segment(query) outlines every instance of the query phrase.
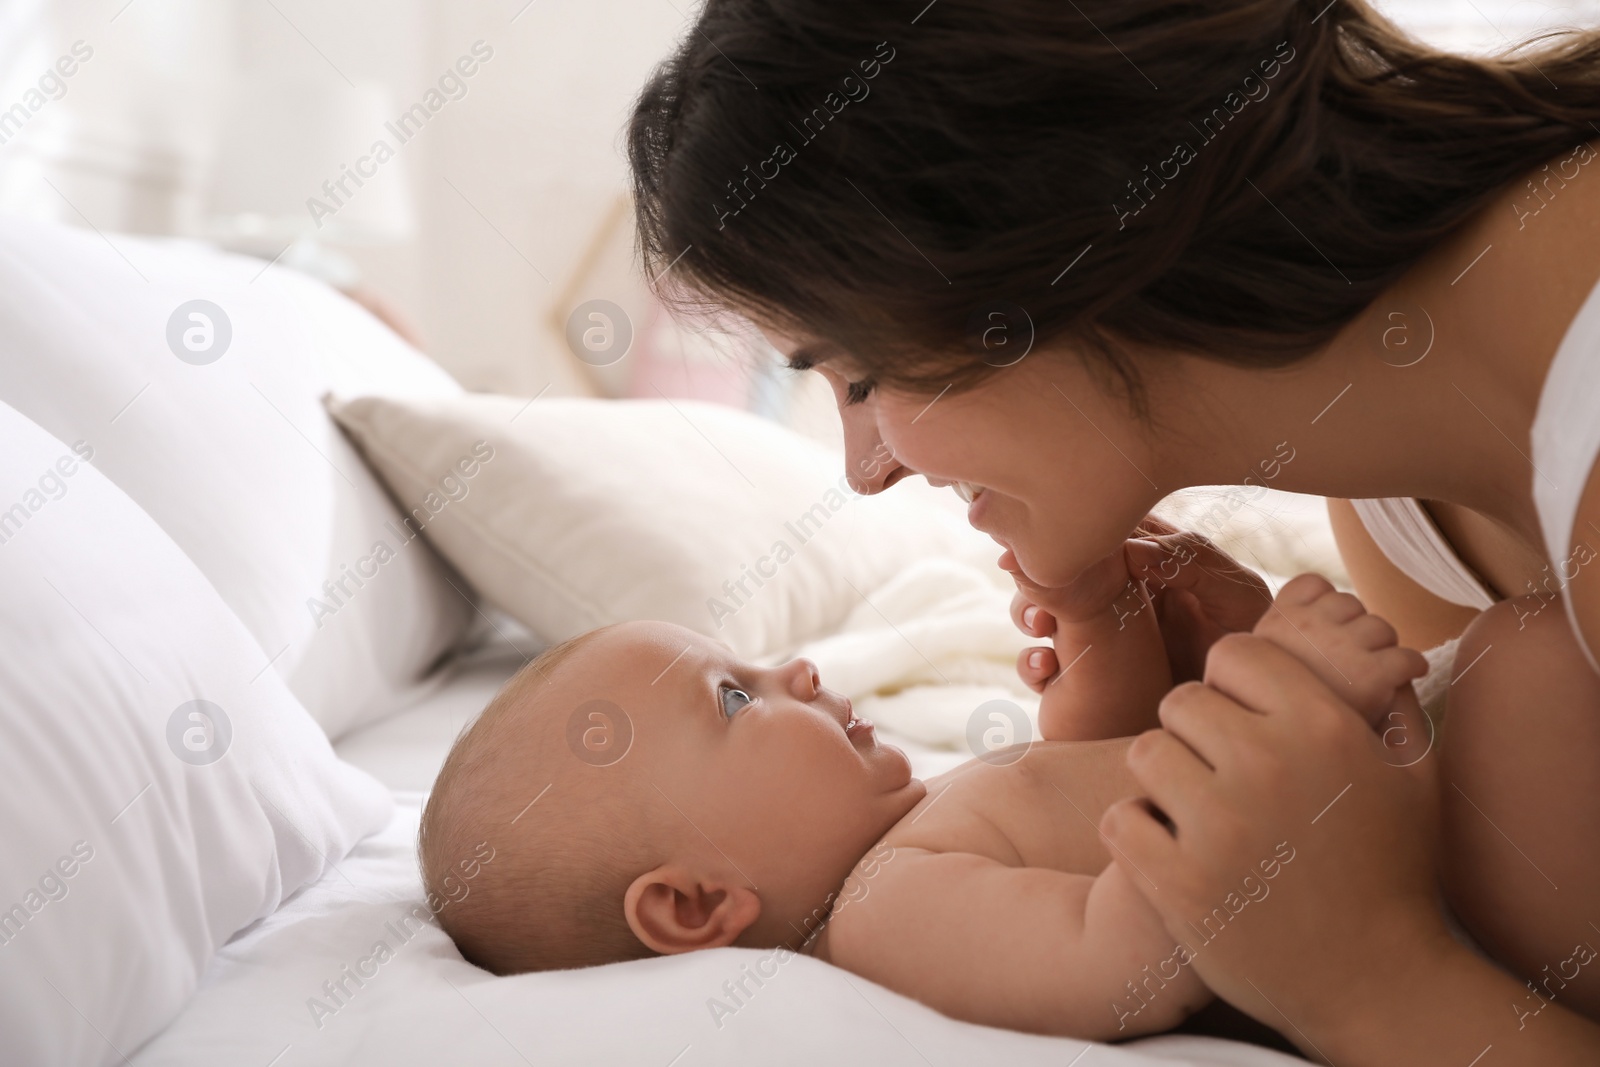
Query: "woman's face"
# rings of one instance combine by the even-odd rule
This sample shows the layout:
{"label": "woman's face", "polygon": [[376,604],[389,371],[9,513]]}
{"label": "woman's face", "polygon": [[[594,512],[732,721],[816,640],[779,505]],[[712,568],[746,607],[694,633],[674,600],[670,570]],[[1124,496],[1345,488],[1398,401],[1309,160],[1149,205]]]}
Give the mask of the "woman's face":
{"label": "woman's face", "polygon": [[1073,360],[1039,351],[997,372],[975,389],[930,396],[863,388],[860,371],[844,353],[768,328],[764,335],[794,366],[815,368],[832,387],[843,422],[848,474],[857,492],[876,493],[912,474],[922,474],[935,486],[956,486],[963,497],[970,495],[968,522],[1014,553],[1024,575],[1045,587],[1061,586],[1116,549],[1167,490],[1149,429]]}

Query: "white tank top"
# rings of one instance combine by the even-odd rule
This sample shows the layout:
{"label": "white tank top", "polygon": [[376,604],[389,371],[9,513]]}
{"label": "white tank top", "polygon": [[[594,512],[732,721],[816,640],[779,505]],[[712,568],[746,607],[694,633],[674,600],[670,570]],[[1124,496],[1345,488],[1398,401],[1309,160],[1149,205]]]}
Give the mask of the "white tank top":
{"label": "white tank top", "polygon": [[[1600,286],[1596,285],[1566,331],[1547,373],[1531,430],[1533,494],[1547,553],[1559,583],[1564,564],[1572,560],[1572,534],[1580,501],[1600,449]],[[1367,530],[1392,563],[1419,584],[1444,600],[1482,610],[1495,602],[1490,592],[1453,550],[1417,500],[1408,497],[1351,501]],[[1567,616],[1592,667],[1600,673],[1600,663],[1579,630],[1571,598],[1563,595]],[[1584,530],[1584,539],[1600,535],[1600,529]]]}

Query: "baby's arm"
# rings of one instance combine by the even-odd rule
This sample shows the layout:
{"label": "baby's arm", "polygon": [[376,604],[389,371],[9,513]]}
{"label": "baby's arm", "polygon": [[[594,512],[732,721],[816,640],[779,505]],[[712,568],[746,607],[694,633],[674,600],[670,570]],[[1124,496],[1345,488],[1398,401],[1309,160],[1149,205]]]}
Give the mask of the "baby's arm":
{"label": "baby's arm", "polygon": [[1190,957],[1168,934],[1158,916],[1115,862],[1095,877],[1040,868],[1012,867],[971,853],[942,853],[896,846],[892,861],[882,864],[867,895],[837,912],[828,927],[830,961],[955,1017],[987,1025],[1096,1040],[1115,1040],[1171,1029],[1212,998],[1188,964]]}
{"label": "baby's arm", "polygon": [[[1055,617],[1053,666],[1046,649],[1022,653],[1045,656],[1044,669],[1051,675],[1042,687],[1039,717],[1041,733],[1045,740],[1085,741],[1130,736],[1158,726],[1157,705],[1171,687],[1171,676],[1162,633],[1147,588],[1130,578],[1124,550],[1097,564],[1066,589],[1045,589],[1032,585],[1017,571],[1012,571],[1024,599]],[[1038,673],[1021,662],[1018,670],[1026,677]]]}

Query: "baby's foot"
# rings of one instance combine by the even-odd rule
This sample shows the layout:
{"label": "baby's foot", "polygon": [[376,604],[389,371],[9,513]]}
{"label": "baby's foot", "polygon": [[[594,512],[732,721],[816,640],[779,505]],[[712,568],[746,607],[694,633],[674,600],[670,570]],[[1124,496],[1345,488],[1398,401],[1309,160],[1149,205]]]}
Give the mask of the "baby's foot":
{"label": "baby's foot", "polygon": [[1326,579],[1314,574],[1302,574],[1286,584],[1255,628],[1255,635],[1267,638],[1301,659],[1325,684],[1374,726],[1384,721],[1401,697],[1411,697],[1410,682],[1427,672],[1427,662],[1419,652],[1399,646],[1396,632],[1388,622],[1367,612],[1357,597],[1337,591]]}

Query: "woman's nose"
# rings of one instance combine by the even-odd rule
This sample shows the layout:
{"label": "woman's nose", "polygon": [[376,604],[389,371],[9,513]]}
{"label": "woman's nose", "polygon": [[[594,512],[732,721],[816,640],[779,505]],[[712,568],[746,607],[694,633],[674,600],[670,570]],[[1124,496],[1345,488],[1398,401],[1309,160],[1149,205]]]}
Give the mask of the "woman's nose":
{"label": "woman's nose", "polygon": [[863,495],[874,495],[911,471],[896,460],[892,451],[882,439],[876,422],[875,397],[862,403],[840,407],[844,433],[846,460],[846,476],[853,491]]}

